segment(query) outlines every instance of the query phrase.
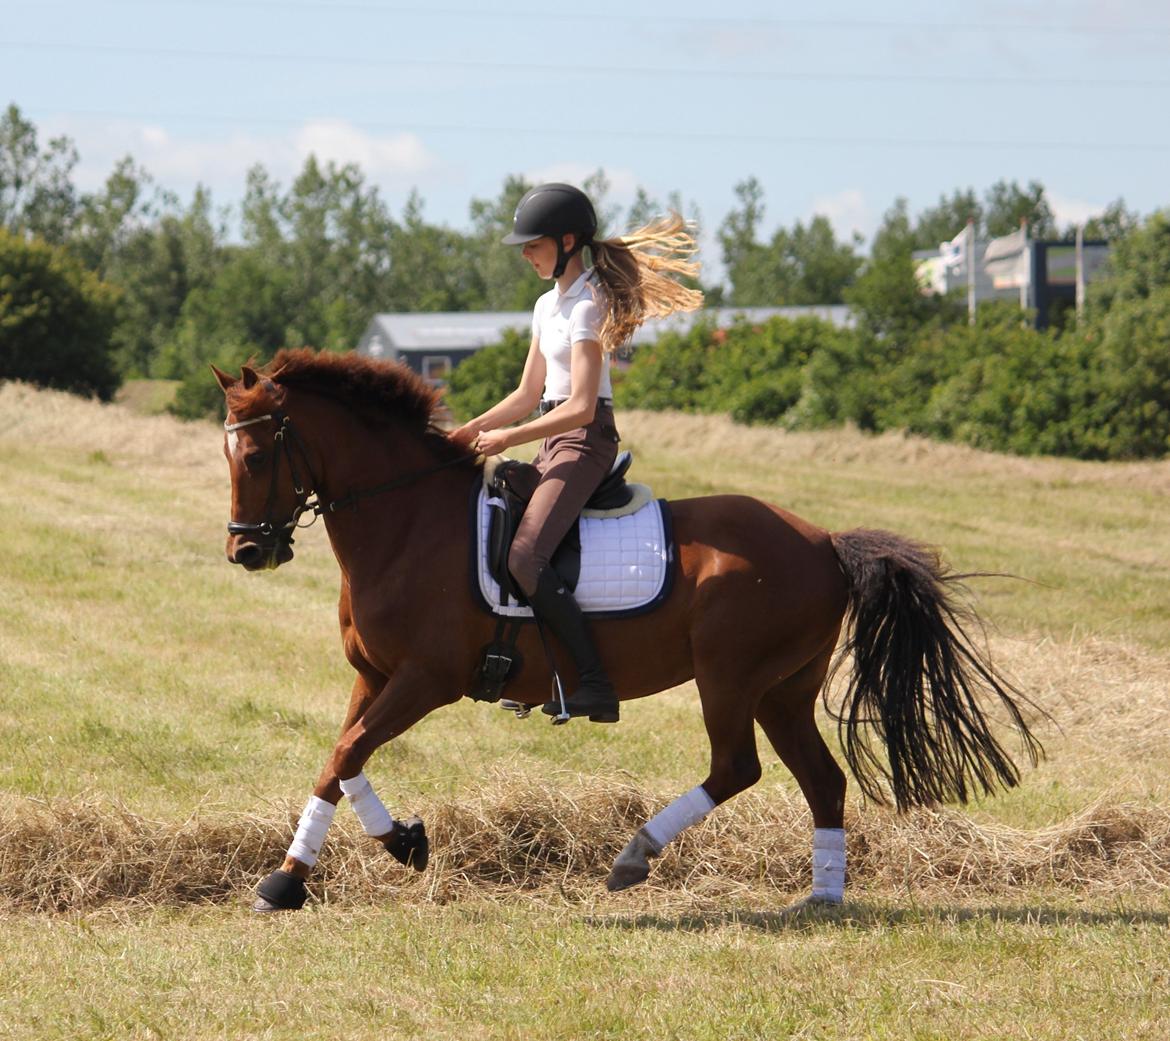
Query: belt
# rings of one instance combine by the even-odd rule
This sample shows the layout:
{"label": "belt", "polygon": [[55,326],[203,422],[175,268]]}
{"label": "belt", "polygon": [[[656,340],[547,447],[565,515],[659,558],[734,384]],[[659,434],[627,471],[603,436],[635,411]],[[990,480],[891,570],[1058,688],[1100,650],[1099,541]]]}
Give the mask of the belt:
{"label": "belt", "polygon": [[[539,404],[539,414],[544,415],[553,409],[563,404],[567,399],[542,399]],[[599,397],[597,400],[599,406],[606,407],[612,407],[613,398]]]}

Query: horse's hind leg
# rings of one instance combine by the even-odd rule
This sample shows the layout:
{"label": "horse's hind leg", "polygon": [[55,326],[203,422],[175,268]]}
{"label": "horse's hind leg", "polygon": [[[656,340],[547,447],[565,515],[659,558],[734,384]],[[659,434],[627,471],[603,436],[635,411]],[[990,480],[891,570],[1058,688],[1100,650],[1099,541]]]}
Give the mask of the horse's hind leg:
{"label": "horse's hind leg", "polygon": [[714,808],[757,782],[762,773],[756,747],[751,698],[726,677],[704,676],[704,669],[698,669],[696,676],[702,702],[704,719],[711,746],[711,765],[708,777],[698,786],[676,799],[640,828],[616,860],[607,881],[607,888],[614,892],[645,881],[650,871],[649,859],[660,854],[663,848],[686,828],[700,821]]}
{"label": "horse's hind leg", "polygon": [[845,775],[832,756],[816,725],[814,713],[817,697],[823,685],[832,655],[830,647],[799,671],[766,692],[756,708],[756,718],[782,761],[794,776],[811,810],[814,824],[813,851],[813,882],[811,896],[801,903],[839,903],[843,900],[845,859],[844,818]]}

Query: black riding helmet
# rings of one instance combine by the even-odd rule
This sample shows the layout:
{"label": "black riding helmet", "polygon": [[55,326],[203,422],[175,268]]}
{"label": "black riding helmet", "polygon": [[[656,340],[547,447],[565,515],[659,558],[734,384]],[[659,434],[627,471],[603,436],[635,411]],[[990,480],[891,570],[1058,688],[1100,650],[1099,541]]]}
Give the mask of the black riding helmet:
{"label": "black riding helmet", "polygon": [[[502,239],[504,244],[519,245],[547,236],[553,238],[557,246],[558,258],[552,277],[559,278],[572,255],[591,242],[597,230],[597,220],[593,206],[583,191],[571,185],[560,183],[549,183],[533,188],[522,197],[515,212],[513,231]],[[564,234],[574,234],[575,241],[573,249],[566,254],[563,247]]]}

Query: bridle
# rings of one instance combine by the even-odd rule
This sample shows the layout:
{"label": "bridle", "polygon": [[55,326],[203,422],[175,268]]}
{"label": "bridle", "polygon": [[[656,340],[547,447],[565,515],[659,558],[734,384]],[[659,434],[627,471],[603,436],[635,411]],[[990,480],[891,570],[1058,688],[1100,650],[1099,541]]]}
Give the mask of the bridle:
{"label": "bridle", "polygon": [[[293,429],[289,417],[282,413],[276,412],[233,423],[224,423],[225,432],[231,433],[269,420],[277,423],[278,427],[274,434],[275,452],[263,520],[257,524],[232,520],[227,524],[228,535],[257,535],[292,541],[292,532],[299,527],[309,527],[323,510],[319,497],[313,498],[317,484],[300,438]],[[281,458],[287,459],[297,503],[289,519],[280,525],[273,521],[273,514],[278,487]],[[310,479],[310,485],[306,487],[297,468],[296,455],[298,453]],[[307,525],[299,525],[300,516],[309,511],[314,515]]]}
{"label": "bridle", "polygon": [[[311,527],[318,516],[349,508],[356,509],[360,500],[405,486],[433,473],[469,461],[466,457],[460,456],[367,489],[356,490],[337,500],[322,501],[319,482],[314,473],[302,440],[293,427],[290,417],[280,411],[232,423],[224,423],[225,432],[229,433],[270,420],[278,425],[274,434],[275,452],[263,520],[257,524],[232,520],[227,525],[228,535],[257,535],[292,544],[295,529]],[[296,501],[290,517],[280,524],[274,521],[273,516],[279,481],[280,462],[284,457],[287,461]],[[302,478],[297,463],[298,456],[309,479],[307,483]],[[312,515],[307,523],[301,525],[300,518],[307,513]]]}

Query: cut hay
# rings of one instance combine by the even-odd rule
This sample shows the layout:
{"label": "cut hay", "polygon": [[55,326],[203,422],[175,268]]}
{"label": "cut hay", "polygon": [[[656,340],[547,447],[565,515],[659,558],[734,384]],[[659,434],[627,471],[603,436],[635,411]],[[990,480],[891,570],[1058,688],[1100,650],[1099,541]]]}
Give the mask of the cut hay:
{"label": "cut hay", "polygon": [[[422,807],[432,845],[431,865],[421,874],[407,872],[361,833],[348,810],[338,816],[309,887],[314,900],[337,905],[443,903],[472,898],[506,899],[520,894],[573,902],[599,898],[611,862],[633,831],[664,801],[619,783],[578,783],[557,789],[501,779],[486,796]],[[181,823],[151,820],[105,803],[13,801],[0,814],[0,913],[83,912],[110,906],[152,907],[249,902],[255,884],[281,861],[301,807],[290,805],[262,817],[203,811]],[[982,824],[952,810],[920,811],[902,816],[868,809],[849,823],[849,882],[852,893],[968,897],[1013,893],[1032,888],[1097,898],[1156,896],[1170,886],[1170,812],[1158,807],[1098,804],[1059,825],[1032,832]],[[798,898],[809,886],[811,821],[802,801],[775,792],[742,796],[678,840],[654,866],[649,888],[698,903],[737,896],[774,901],[777,893]]]}

